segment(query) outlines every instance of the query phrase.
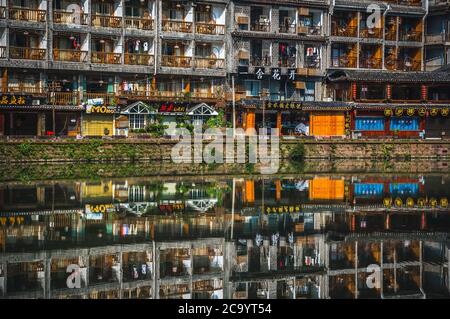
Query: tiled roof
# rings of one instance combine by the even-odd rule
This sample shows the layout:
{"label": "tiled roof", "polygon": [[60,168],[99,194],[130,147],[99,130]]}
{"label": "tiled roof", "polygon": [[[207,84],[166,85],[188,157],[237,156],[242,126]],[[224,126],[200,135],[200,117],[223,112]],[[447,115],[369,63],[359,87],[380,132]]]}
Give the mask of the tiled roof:
{"label": "tiled roof", "polygon": [[326,81],[332,82],[341,81],[354,81],[377,82],[423,83],[450,83],[450,70],[444,71],[446,70],[429,72],[395,72],[371,70],[330,70],[326,77]]}

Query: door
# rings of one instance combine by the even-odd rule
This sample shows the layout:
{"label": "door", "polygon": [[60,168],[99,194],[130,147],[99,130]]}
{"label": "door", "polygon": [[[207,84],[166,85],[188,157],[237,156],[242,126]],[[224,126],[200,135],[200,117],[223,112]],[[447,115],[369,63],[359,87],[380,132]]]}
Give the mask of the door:
{"label": "door", "polygon": [[312,136],[341,136],[345,135],[345,116],[342,114],[338,114],[323,113],[319,114],[311,114],[311,128]]}

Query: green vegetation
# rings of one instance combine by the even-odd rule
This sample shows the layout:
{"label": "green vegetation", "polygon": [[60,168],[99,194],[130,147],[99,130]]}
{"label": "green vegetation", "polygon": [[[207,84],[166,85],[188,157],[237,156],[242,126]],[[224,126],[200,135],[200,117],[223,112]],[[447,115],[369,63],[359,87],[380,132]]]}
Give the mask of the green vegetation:
{"label": "green vegetation", "polygon": [[290,150],[289,157],[289,158],[291,161],[300,162],[304,161],[305,157],[305,148],[303,143],[298,143]]}

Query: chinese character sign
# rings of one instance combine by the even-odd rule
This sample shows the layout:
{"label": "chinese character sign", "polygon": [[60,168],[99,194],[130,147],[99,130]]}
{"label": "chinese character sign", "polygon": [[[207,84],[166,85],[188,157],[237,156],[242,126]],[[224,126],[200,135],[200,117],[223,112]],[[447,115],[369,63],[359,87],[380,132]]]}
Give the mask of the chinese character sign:
{"label": "chinese character sign", "polygon": [[281,79],[281,72],[280,68],[272,68],[271,71],[271,76],[273,80],[280,81]]}

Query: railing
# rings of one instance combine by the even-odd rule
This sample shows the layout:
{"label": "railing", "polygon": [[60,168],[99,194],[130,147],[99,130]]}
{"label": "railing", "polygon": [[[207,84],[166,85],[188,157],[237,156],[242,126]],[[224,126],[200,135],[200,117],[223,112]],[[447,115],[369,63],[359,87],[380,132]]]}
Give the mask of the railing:
{"label": "railing", "polygon": [[42,87],[38,84],[34,84],[16,83],[9,83],[8,86],[8,92],[15,93],[21,93],[36,94],[40,94],[44,93],[44,91]]}
{"label": "railing", "polygon": [[382,36],[382,29],[380,28],[367,28],[363,29],[360,29],[360,37],[363,38],[381,38]]}
{"label": "railing", "polygon": [[60,49],[54,48],[53,51],[53,58],[55,61],[76,62],[86,62],[87,58],[87,51],[73,50]]}
{"label": "railing", "polygon": [[425,70],[428,71],[433,71],[439,68],[444,66],[444,58],[442,57],[434,57],[436,58],[428,59],[425,62]]}
{"label": "railing", "polygon": [[351,37],[356,37],[357,35],[357,27],[343,26],[332,27],[332,36]]}
{"label": "railing", "polygon": [[287,58],[280,58],[278,62],[279,67],[285,67],[294,68],[296,65],[296,58],[294,57],[289,57]]}
{"label": "railing", "polygon": [[320,63],[320,58],[316,57],[312,57],[310,56],[305,58],[304,67],[309,68],[319,69],[321,64]]}
{"label": "railing", "polygon": [[53,22],[55,23],[68,24],[87,25],[88,15],[89,14],[72,12],[60,10],[55,10],[53,13]]}
{"label": "railing", "polygon": [[440,33],[442,34],[430,35],[426,35],[425,38],[426,43],[430,44],[431,43],[437,43],[450,42],[450,33]]}
{"label": "railing", "polygon": [[288,26],[284,25],[280,25],[279,28],[279,32],[281,33],[292,34],[296,34],[297,32],[297,26],[295,25],[290,25]]}
{"label": "railing", "polygon": [[408,41],[421,42],[422,38],[422,33],[420,32],[415,31],[412,31],[408,32],[401,32],[400,35],[400,41]]}
{"label": "railing", "polygon": [[191,33],[192,31],[192,22],[188,22],[176,20],[171,20],[167,19],[162,21],[162,31],[169,32],[176,32]]}
{"label": "railing", "polygon": [[46,49],[35,48],[21,47],[10,47],[9,50],[9,55],[11,59],[19,59],[40,60],[44,60],[45,58],[46,53]]}
{"label": "railing", "polygon": [[270,32],[270,23],[260,23],[259,22],[251,24],[250,30],[252,31],[261,32]]}
{"label": "railing", "polygon": [[91,57],[91,62],[93,63],[114,64],[121,64],[121,53],[103,52],[92,52]]}
{"label": "railing", "polygon": [[252,57],[250,60],[250,64],[253,66],[260,67],[265,66],[269,66],[272,64],[270,56],[267,56],[263,57]]}
{"label": "railing", "polygon": [[420,71],[421,69],[421,61],[419,60],[397,60],[396,65],[396,70],[407,71]]}
{"label": "railing", "polygon": [[322,27],[320,26],[307,26],[307,30],[308,30],[307,34],[310,35],[321,35],[322,29]]}
{"label": "railing", "polygon": [[84,95],[84,100],[86,101],[89,99],[95,99],[102,98],[104,102],[105,105],[111,105],[115,103],[116,102],[116,98],[114,94],[106,93],[95,93],[89,92]]}
{"label": "railing", "polygon": [[225,25],[213,24],[200,22],[196,22],[196,33],[202,34],[217,35],[224,35],[225,33]]}
{"label": "railing", "polygon": [[103,27],[120,28],[122,24],[122,17],[118,17],[114,16],[97,14],[92,14],[92,18],[91,16],[92,22],[92,26],[101,27]]}
{"label": "railing", "polygon": [[401,5],[410,6],[422,6],[422,1],[420,0],[390,0],[392,1],[387,1],[389,2]]}
{"label": "railing", "polygon": [[14,20],[30,21],[41,22],[45,22],[46,20],[46,11],[44,10],[25,8],[13,8],[15,7],[7,9],[9,13],[8,15],[9,19]]}
{"label": "railing", "polygon": [[361,57],[359,66],[360,68],[375,69],[381,69],[382,67],[382,59],[378,58],[374,58],[366,59],[362,58]]}
{"label": "railing", "polygon": [[125,17],[124,19],[124,23],[126,28],[131,28],[145,30],[153,30],[153,19],[149,17],[148,18],[130,17]]}
{"label": "railing", "polygon": [[79,93],[77,92],[49,92],[48,95],[48,101],[53,104],[58,105],[74,105],[72,106],[80,105]]}
{"label": "railing", "polygon": [[145,54],[125,53],[124,59],[125,57],[124,63],[130,65],[153,65],[154,62],[153,55]]}
{"label": "railing", "polygon": [[204,99],[210,99],[218,97],[216,96],[218,95],[211,92],[205,92],[193,91],[195,92],[190,92],[190,94],[191,98]]}
{"label": "railing", "polygon": [[0,58],[6,58],[6,47],[4,46],[0,46]]}
{"label": "railing", "polygon": [[205,69],[223,69],[225,66],[225,60],[223,59],[214,58],[200,57],[195,57],[194,62],[194,64],[196,68]]}
{"label": "railing", "polygon": [[167,55],[163,55],[162,57],[161,64],[162,66],[171,67],[177,67],[188,68],[192,67],[192,57],[178,56]]}
{"label": "railing", "polygon": [[353,56],[343,56],[341,57],[332,59],[332,66],[335,67],[352,68],[356,68],[357,66],[357,57]]}

